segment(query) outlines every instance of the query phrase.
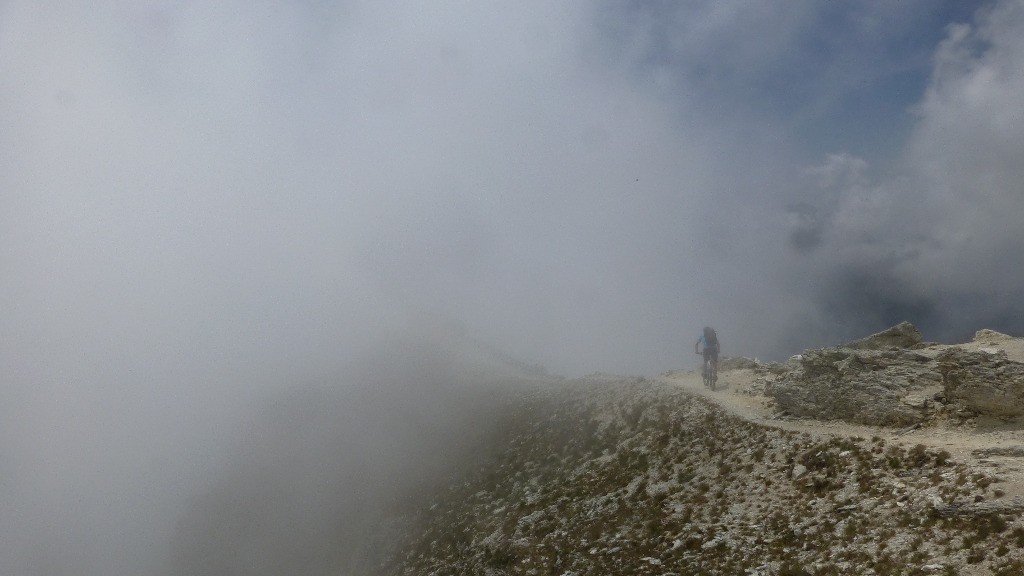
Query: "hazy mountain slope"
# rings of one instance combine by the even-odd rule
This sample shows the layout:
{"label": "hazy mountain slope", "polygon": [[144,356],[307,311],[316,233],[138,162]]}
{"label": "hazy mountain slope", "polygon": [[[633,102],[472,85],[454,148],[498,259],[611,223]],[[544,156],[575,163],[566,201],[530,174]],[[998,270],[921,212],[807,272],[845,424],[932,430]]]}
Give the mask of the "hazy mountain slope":
{"label": "hazy mountain slope", "polygon": [[396,337],[383,342],[342,376],[315,383],[300,384],[260,405],[245,428],[244,441],[225,454],[220,473],[181,510],[163,576],[262,576],[365,575],[391,545],[398,545],[386,513],[398,500],[416,507],[423,499],[422,494],[446,486],[451,475],[473,467],[468,464],[499,450],[506,435],[499,423],[536,390],[550,382],[539,370],[507,358],[451,332],[434,329],[430,338]]}
{"label": "hazy mountain slope", "polygon": [[1001,498],[997,482],[949,460],[949,454],[920,446],[901,447],[877,438],[822,438],[747,422],[675,386],[635,379],[589,378],[534,399],[513,416],[507,445],[495,459],[484,458],[427,505],[401,515],[410,543],[380,568],[383,574],[653,574],[1024,574],[1024,525],[1013,506],[987,507]]}

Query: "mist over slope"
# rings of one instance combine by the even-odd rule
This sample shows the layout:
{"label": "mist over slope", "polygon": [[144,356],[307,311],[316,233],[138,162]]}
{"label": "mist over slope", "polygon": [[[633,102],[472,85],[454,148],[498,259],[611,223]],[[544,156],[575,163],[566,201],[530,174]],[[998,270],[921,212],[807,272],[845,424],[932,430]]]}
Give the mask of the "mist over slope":
{"label": "mist over slope", "polygon": [[178,521],[166,575],[224,576],[261,575],[367,574],[385,552],[399,544],[389,519],[400,502],[419,503],[418,496],[435,490],[454,473],[471,468],[501,446],[498,423],[529,393],[554,381],[477,347],[450,348],[435,342],[400,336],[385,341],[344,376],[344,381],[314,382],[273,398],[250,418],[239,436],[245,439],[229,451],[221,475],[188,501]]}

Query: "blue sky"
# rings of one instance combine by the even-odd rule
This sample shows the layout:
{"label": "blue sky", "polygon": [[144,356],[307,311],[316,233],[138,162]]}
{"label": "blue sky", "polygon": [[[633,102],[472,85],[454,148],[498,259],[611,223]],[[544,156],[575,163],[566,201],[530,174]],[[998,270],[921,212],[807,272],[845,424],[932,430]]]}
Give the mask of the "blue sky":
{"label": "blue sky", "polygon": [[[5,527],[10,557],[31,563],[34,535],[45,534],[97,462],[134,470],[120,488],[154,509],[188,491],[192,476],[170,481],[189,460],[215,461],[220,438],[264,395],[312,378],[345,381],[348,368],[396,333],[466,337],[569,377],[596,371],[650,375],[695,364],[690,348],[705,324],[717,327],[725,354],[776,358],[858,337],[909,319],[931,340],[964,340],[983,327],[1024,335],[1024,273],[1016,266],[1022,241],[1024,4],[1018,0],[863,2],[521,2],[505,5],[460,2],[196,3],[151,0],[129,3],[3,2],[0,11],[0,362],[7,366],[0,459],[21,467],[2,502],[36,511],[29,531]],[[137,538],[158,541],[162,527],[126,523],[130,509],[106,508],[93,488],[88,520],[61,537],[88,542],[93,525],[128,526]],[[97,541],[90,543],[96,574],[137,573]]]}
{"label": "blue sky", "polygon": [[609,4],[599,23],[612,41],[607,50],[630,53],[639,83],[657,74],[667,74],[673,79],[668,90],[694,93],[702,102],[702,111],[726,122],[731,118],[772,123],[791,133],[803,152],[812,156],[824,150],[843,150],[876,162],[895,153],[914,122],[910,111],[923,94],[930,76],[935,48],[946,35],[949,24],[971,22],[976,11],[988,2],[791,2],[783,4],[638,2],[625,5]]}

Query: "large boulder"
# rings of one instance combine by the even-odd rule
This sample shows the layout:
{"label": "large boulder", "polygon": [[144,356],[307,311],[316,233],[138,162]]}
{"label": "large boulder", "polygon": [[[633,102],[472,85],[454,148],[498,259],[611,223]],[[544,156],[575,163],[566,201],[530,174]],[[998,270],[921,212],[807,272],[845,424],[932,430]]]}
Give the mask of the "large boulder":
{"label": "large boulder", "polygon": [[1009,360],[1004,350],[988,350],[972,351],[953,346],[937,356],[947,399],[960,403],[973,412],[1001,417],[1012,417],[1024,415],[1024,364]]}
{"label": "large boulder", "polygon": [[995,345],[1004,343],[1015,340],[1015,337],[989,329],[983,329],[976,332],[974,337],[973,342],[981,344]]}
{"label": "large boulder", "polygon": [[[1020,362],[1021,339],[989,330],[980,330],[971,343],[959,345],[922,344],[921,333],[911,324],[905,322],[889,329],[842,346],[808,351],[791,359],[763,376],[765,393],[774,400],[779,411],[795,416],[873,425],[904,426],[922,423],[939,410],[1006,418],[1024,416],[1024,362]],[[1016,350],[1012,360],[1006,351],[1011,349]]]}
{"label": "large boulder", "polygon": [[896,348],[910,348],[922,343],[922,336],[918,329],[909,322],[904,321],[897,325],[864,338],[848,343],[843,347],[858,350],[882,350]]}
{"label": "large boulder", "polygon": [[928,415],[929,401],[941,388],[941,378],[934,360],[927,356],[908,350],[882,350],[837,347],[809,351],[786,363],[790,369],[766,388],[766,393],[773,398],[779,410],[795,416],[829,420],[839,420],[870,425],[905,426],[922,422]]}

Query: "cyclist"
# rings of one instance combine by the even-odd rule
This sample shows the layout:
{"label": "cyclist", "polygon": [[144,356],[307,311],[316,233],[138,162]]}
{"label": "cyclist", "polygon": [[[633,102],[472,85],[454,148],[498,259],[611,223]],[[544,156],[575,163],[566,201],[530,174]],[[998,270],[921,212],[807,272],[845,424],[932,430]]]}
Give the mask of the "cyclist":
{"label": "cyclist", "polygon": [[695,344],[695,353],[700,354],[698,347],[703,343],[703,353],[704,361],[702,368],[707,365],[708,358],[710,358],[715,368],[715,372],[717,375],[720,346],[715,330],[710,327],[704,327],[702,335]]}

